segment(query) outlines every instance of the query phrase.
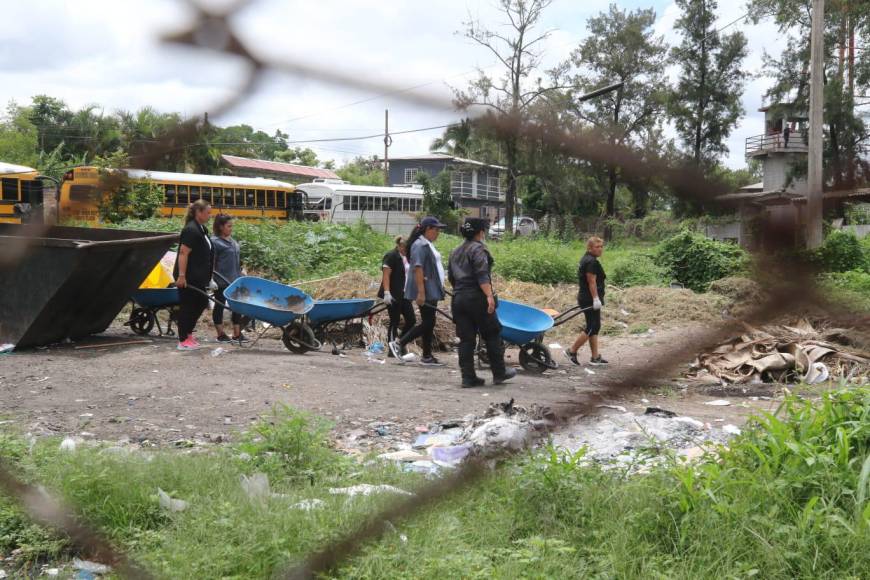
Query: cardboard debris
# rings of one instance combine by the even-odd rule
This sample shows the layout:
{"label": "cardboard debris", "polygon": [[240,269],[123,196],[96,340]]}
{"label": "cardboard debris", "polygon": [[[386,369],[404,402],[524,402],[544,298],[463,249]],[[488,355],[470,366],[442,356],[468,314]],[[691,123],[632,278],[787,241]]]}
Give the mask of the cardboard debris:
{"label": "cardboard debris", "polygon": [[807,320],[803,319],[791,325],[773,325],[757,328],[746,325],[747,333],[732,339],[709,352],[701,353],[691,367],[689,376],[708,383],[754,383],[765,382],[788,383],[804,382],[811,384],[832,380],[870,376],[870,355],[838,342],[844,335],[844,329],[826,329],[814,326]]}

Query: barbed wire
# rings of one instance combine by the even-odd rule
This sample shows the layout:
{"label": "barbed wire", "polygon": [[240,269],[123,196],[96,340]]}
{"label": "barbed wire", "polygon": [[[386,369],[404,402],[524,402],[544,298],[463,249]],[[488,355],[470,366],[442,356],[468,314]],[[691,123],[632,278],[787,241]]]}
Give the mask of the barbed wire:
{"label": "barbed wire", "polygon": [[[690,332],[675,342],[651,364],[632,368],[602,383],[597,394],[580,396],[554,409],[558,421],[539,434],[537,441],[558,431],[562,425],[577,415],[597,413],[597,401],[657,384],[668,377],[693,354],[716,345],[743,329],[742,321],[759,326],[802,308],[818,308],[846,322],[856,322],[842,305],[831,304],[815,287],[815,270],[797,258],[789,262],[778,259],[766,262],[758,279],[769,298],[747,310],[740,320],[732,319],[714,327]],[[429,83],[410,88],[383,81],[369,80],[362,76],[315,68],[299,59],[265,60],[241,41],[230,24],[233,15],[253,2],[239,1],[222,10],[208,9],[191,0],[186,1],[196,16],[189,29],[164,37],[166,43],[243,59],[249,67],[233,95],[210,109],[216,117],[253,95],[265,71],[277,71],[335,86],[390,96],[416,106],[440,110],[454,110],[453,102],[418,91]],[[697,166],[676,166],[648,152],[642,157],[634,150],[594,131],[570,132],[559,126],[533,123],[523,119],[477,113],[472,120],[481,130],[503,137],[545,144],[552,154],[617,168],[625,180],[656,179],[669,186],[680,199],[712,203],[725,189],[722,184],[710,180]],[[362,525],[308,555],[304,562],[275,571],[277,576],[296,579],[311,578],[334,569],[357,554],[365,544],[382,536],[397,521],[405,519],[478,483],[494,471],[482,457],[469,460],[453,473],[416,489],[413,497],[398,501],[368,518]],[[95,528],[33,484],[26,483],[14,475],[11,468],[0,461],[0,488],[16,500],[32,520],[67,535],[77,549],[115,567],[117,572],[132,578],[150,578],[149,574],[106,540]],[[147,145],[147,151],[138,157],[137,165],[146,168],[167,153],[191,143],[197,136],[198,119],[184,122],[166,136]],[[21,245],[0,256],[0,269],[9,269],[27,249],[28,239],[39,238],[49,226],[29,225]],[[796,231],[788,228],[773,232],[783,245],[794,242]],[[515,454],[504,451],[486,459],[507,460]]]}

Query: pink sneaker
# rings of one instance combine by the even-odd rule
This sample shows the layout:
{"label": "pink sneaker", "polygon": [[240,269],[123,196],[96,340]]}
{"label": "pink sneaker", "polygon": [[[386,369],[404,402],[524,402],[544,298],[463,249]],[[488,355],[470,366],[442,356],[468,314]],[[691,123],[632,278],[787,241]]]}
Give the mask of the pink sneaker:
{"label": "pink sneaker", "polygon": [[188,338],[183,341],[178,343],[177,350],[181,351],[185,351],[196,350],[201,348],[200,344],[194,339],[192,335],[189,335]]}

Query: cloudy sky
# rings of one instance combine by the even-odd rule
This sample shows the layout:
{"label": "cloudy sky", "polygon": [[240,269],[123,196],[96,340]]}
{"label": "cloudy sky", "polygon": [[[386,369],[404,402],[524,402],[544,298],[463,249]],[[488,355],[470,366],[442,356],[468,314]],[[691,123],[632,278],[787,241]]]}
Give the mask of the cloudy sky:
{"label": "cloudy sky", "polygon": [[[187,4],[176,0],[45,0],[37,2],[4,1],[0,6],[2,20],[19,24],[0,28],[0,98],[25,103],[35,94],[55,95],[74,107],[95,103],[109,110],[147,106],[199,116],[231,94],[243,76],[244,65],[235,59],[159,43],[161,35],[183,30],[194,16]],[[465,86],[477,66],[496,73],[492,56],[455,33],[469,17],[496,24],[499,20],[494,0],[395,0],[375,2],[368,0],[258,0],[232,19],[237,33],[255,53],[271,60],[298,61],[323,70],[339,70],[354,77],[401,87],[418,87],[417,92],[448,99],[452,88]],[[392,132],[441,125],[460,118],[454,110],[422,107],[397,99],[276,72],[268,74],[255,93],[215,121],[224,124],[246,123],[270,133],[277,128],[316,150],[321,158],[342,161],[358,154],[383,154],[381,140],[323,141],[381,133],[385,108],[389,109]],[[553,31],[545,47],[545,68],[563,60],[585,35],[586,18],[606,9],[611,0],[554,0],[541,27]],[[761,117],[757,111],[768,80],[759,77],[748,84],[744,100],[746,115],[730,140],[729,166],[744,167],[743,144],[745,137],[763,132]],[[751,74],[760,72],[763,52],[777,53],[782,45],[772,24],[752,25],[744,21],[732,27],[748,35],[751,55],[744,66]],[[656,31],[672,42],[676,38],[672,28],[678,12],[671,0],[617,0],[621,8],[655,8],[658,18]],[[390,153],[395,156],[424,153],[437,131],[396,135]],[[730,22],[746,11],[741,0],[720,0],[720,26]],[[216,7],[227,2],[212,1],[205,4]]]}

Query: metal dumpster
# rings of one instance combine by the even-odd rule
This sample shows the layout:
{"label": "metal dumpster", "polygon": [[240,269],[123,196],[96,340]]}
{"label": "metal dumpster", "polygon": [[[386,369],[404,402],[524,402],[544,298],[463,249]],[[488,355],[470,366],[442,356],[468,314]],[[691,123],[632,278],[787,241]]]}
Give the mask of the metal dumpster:
{"label": "metal dumpster", "polygon": [[0,224],[0,343],[13,343],[17,348],[50,344],[67,338],[76,339],[106,330],[131,296],[168,249],[177,242],[179,235],[136,231],[69,227],[37,228],[25,225]]}

